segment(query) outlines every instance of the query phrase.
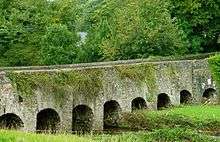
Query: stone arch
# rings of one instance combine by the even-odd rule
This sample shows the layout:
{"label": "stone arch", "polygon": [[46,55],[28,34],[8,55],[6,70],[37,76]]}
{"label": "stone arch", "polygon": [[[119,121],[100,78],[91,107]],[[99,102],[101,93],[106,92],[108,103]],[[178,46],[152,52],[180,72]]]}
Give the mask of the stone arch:
{"label": "stone arch", "polygon": [[132,100],[132,111],[137,110],[143,109],[147,108],[147,105],[145,100],[141,97],[138,97]]}
{"label": "stone arch", "polygon": [[118,102],[114,100],[110,100],[110,101],[105,102],[104,107],[104,115],[103,119],[104,129],[109,129],[118,128],[119,124],[120,113],[121,109],[119,104]]}
{"label": "stone arch", "polygon": [[58,113],[53,109],[49,108],[45,109],[44,109],[40,111],[37,115],[37,121],[36,128],[37,132],[55,133],[59,130],[60,122],[60,117]]}
{"label": "stone arch", "polygon": [[209,99],[214,97],[216,93],[216,90],[212,88],[209,88],[205,90],[202,97],[206,99]]}
{"label": "stone arch", "polygon": [[91,108],[85,105],[79,105],[74,108],[73,107],[72,116],[72,130],[75,134],[75,132],[79,133],[83,133],[90,132],[92,129],[94,116],[93,112]]}
{"label": "stone arch", "polygon": [[0,128],[3,129],[13,129],[17,130],[22,128],[24,127],[24,123],[23,122],[19,116],[13,113],[5,113],[7,114],[2,114],[4,115],[0,116]]}
{"label": "stone arch", "polygon": [[171,102],[169,97],[166,93],[162,93],[158,95],[157,100],[157,108],[160,109],[165,108],[169,106]]}
{"label": "stone arch", "polygon": [[192,96],[190,92],[186,90],[182,90],[180,93],[180,104],[187,104],[191,102],[192,98]]}

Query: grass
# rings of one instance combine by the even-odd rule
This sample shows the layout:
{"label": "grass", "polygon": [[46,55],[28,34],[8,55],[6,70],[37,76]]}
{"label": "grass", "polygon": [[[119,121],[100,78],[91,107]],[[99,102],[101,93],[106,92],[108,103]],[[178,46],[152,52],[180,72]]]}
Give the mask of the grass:
{"label": "grass", "polygon": [[176,128],[172,128],[174,129],[168,128],[170,129],[161,129],[146,133],[146,132],[127,133],[124,133],[120,135],[102,135],[95,138],[94,140],[101,142],[175,142],[216,142],[218,141],[205,135],[200,134],[195,131],[188,129]]}
{"label": "grass", "polygon": [[215,132],[220,130],[220,105],[215,105],[217,106],[185,106],[159,111],[137,111],[133,113],[127,113],[123,115],[122,122],[121,121],[122,127],[132,128],[130,129],[137,130],[141,130],[139,129],[152,131],[154,129],[170,128],[175,127],[187,128],[204,131],[208,131]]}
{"label": "grass", "polygon": [[200,106],[197,105],[193,106],[181,106],[177,108],[173,108],[169,110],[155,111],[150,112],[154,115],[159,115],[163,114],[170,115],[177,115],[177,114],[186,116],[192,119],[201,120],[199,121],[211,120],[209,119],[216,120],[220,120],[220,105],[208,105]]}
{"label": "grass", "polygon": [[108,134],[94,135],[79,136],[75,135],[67,134],[51,135],[19,132],[15,131],[0,130],[0,142],[169,142],[173,141],[178,142],[216,142],[218,141],[204,133],[199,130],[220,131],[220,105],[214,106],[183,106],[176,108],[169,109],[160,111],[146,111],[146,110],[130,113],[123,115],[122,123],[124,127],[128,127],[137,131],[135,132],[126,132],[119,134],[112,135]]}
{"label": "grass", "polygon": [[161,129],[146,133],[147,132],[139,132],[133,133],[135,132],[124,133],[117,135],[109,135],[105,134],[103,135],[93,135],[81,136],[81,137],[74,135],[64,135],[66,134],[58,135],[48,135],[40,134],[28,133],[12,131],[0,131],[0,142],[171,142],[169,141],[181,142],[185,141],[190,142],[217,142],[216,140],[205,135],[200,134],[195,131],[179,128],[176,128],[172,129]]}
{"label": "grass", "polygon": [[11,131],[1,130],[0,133],[0,142],[92,142],[92,140],[74,135],[69,135],[65,134],[61,135],[55,135],[43,134],[27,133],[15,131]]}

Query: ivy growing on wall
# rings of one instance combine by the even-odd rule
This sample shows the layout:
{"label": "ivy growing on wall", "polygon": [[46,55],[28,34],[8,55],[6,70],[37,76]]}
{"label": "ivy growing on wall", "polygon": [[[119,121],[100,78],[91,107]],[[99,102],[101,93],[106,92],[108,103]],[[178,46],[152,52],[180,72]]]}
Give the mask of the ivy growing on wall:
{"label": "ivy growing on wall", "polygon": [[210,57],[208,60],[209,66],[211,69],[213,76],[217,82],[219,86],[220,84],[220,55],[215,55],[217,56]]}
{"label": "ivy growing on wall", "polygon": [[67,71],[45,72],[14,72],[12,71],[7,73],[7,75],[10,79],[12,82],[13,86],[17,88],[17,90],[21,93],[22,97],[30,97],[34,95],[36,90],[40,89],[44,95],[52,95],[54,96],[56,101],[60,103],[66,98],[67,98],[70,93],[74,95],[82,94],[86,96],[85,97],[89,98],[93,98],[97,96],[99,92],[102,87],[102,79],[101,81],[102,74],[102,70],[96,69],[87,69],[85,70],[77,70]]}
{"label": "ivy growing on wall", "polygon": [[[210,69],[211,69],[212,75],[213,76],[215,81],[216,81],[218,87],[220,90],[220,54],[209,58],[208,61]],[[220,95],[220,92],[219,93]],[[220,100],[220,97],[219,98]]]}
{"label": "ivy growing on wall", "polygon": [[115,68],[119,75],[121,79],[129,78],[130,79],[135,81],[140,84],[144,82],[147,86],[148,88],[149,94],[145,94],[149,97],[147,97],[148,101],[153,101],[153,96],[156,92],[157,87],[156,78],[156,69],[154,64],[152,64],[148,63],[148,64],[135,65],[131,66],[116,66]]}

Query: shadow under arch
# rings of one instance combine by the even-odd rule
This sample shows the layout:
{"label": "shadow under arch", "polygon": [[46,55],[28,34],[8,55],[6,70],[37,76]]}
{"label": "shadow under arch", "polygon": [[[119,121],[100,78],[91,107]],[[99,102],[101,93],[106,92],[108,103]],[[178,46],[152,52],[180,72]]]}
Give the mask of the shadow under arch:
{"label": "shadow under arch", "polygon": [[3,129],[11,129],[18,130],[24,127],[24,123],[23,122],[19,116],[13,113],[5,113],[7,114],[2,114],[4,115],[0,116],[0,128]]}
{"label": "shadow under arch", "polygon": [[157,109],[160,110],[160,109],[169,107],[171,103],[170,99],[168,95],[169,94],[163,93],[162,93],[158,95],[157,100]]}
{"label": "shadow under arch", "polygon": [[147,107],[146,100],[145,102],[144,98],[140,97],[138,97],[132,100],[132,111],[137,110],[146,109]]}
{"label": "shadow under arch", "polygon": [[103,125],[104,130],[113,129],[115,129],[119,127],[120,112],[121,110],[120,106],[118,102],[114,100],[110,100],[110,101],[105,102],[104,106],[104,110]]}
{"label": "shadow under arch", "polygon": [[94,115],[92,109],[86,105],[79,105],[75,107],[74,106],[72,113],[72,129],[73,133],[78,133],[83,134],[87,132],[90,132],[92,130]]}
{"label": "shadow under arch", "polygon": [[205,90],[202,97],[205,98],[209,99],[214,97],[215,93],[216,95],[216,90],[212,88],[209,88]]}
{"label": "shadow under arch", "polygon": [[55,133],[59,130],[60,122],[60,117],[58,113],[53,109],[49,108],[45,109],[44,109],[39,112],[38,111],[37,117],[37,121],[36,128],[37,132],[54,133]]}
{"label": "shadow under arch", "polygon": [[207,104],[211,104],[215,103],[216,99],[215,101],[217,94],[216,95],[217,91],[216,90],[212,88],[210,88],[206,89],[203,93],[202,98],[202,103]]}
{"label": "shadow under arch", "polygon": [[180,104],[187,104],[191,103],[192,99],[192,94],[187,90],[182,90],[180,93]]}

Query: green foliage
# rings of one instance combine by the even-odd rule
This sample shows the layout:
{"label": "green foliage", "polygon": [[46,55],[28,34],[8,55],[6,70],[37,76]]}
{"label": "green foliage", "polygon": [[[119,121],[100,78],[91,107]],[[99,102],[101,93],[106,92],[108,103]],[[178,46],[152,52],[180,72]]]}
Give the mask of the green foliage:
{"label": "green foliage", "polygon": [[[8,72],[7,75],[10,79],[11,80],[13,85],[14,85],[24,98],[30,98],[34,95],[36,90],[40,89],[44,95],[53,95],[55,98],[57,102],[61,104],[70,94],[73,95],[77,95],[81,94],[85,96],[86,98],[90,99],[94,99],[98,94],[102,86],[102,82],[101,78],[102,76],[102,72],[101,70],[97,70],[87,69],[89,70],[70,71],[48,72],[28,73],[24,73]],[[74,91],[74,94],[69,93]]]}
{"label": "green foliage", "polygon": [[[218,0],[151,0],[91,0],[4,0],[0,0],[0,66],[19,66],[40,65],[63,64],[68,64],[86,62],[94,62],[108,60],[116,60],[127,59],[146,58],[150,56],[154,56],[183,55],[187,53],[192,53],[216,51],[220,51],[220,45],[217,41],[220,34],[219,20],[220,10]],[[87,40],[82,43],[76,33],[82,31],[88,33]]]}
{"label": "green foliage", "polygon": [[[74,0],[56,0],[52,2],[45,0],[22,0],[24,1],[16,0],[2,0],[0,10],[0,35],[1,39],[0,42],[0,52],[1,60],[5,65],[4,61],[8,63],[6,65],[14,66],[27,65],[51,64],[68,63],[73,63],[75,57],[71,54],[75,54],[72,48],[76,48],[78,38],[76,35],[76,15],[76,6]],[[55,41],[57,41],[53,44],[60,43],[60,45],[52,45],[48,46],[48,44]],[[54,53],[58,53],[56,55],[51,55]],[[54,33],[54,37],[50,36]],[[63,60],[63,56],[67,56]],[[68,49],[68,56],[66,53]],[[46,49],[47,52],[45,52],[45,47]],[[64,38],[66,40],[64,43]],[[42,55],[41,53],[45,53]],[[56,56],[55,60],[54,56]],[[66,60],[66,62],[62,61]]]}
{"label": "green foliage", "polygon": [[90,17],[89,22],[91,22],[92,27],[90,30],[86,46],[91,49],[98,48],[97,54],[101,55],[106,60],[131,59],[144,57],[148,57],[150,55],[162,55],[181,54],[186,51],[186,46],[184,42],[181,30],[173,23],[168,10],[168,3],[164,1],[156,0],[144,0],[140,0],[136,1],[130,0],[123,1],[115,0],[104,0],[92,14]]}
{"label": "green foliage", "polygon": [[72,43],[76,43],[77,41],[77,35],[74,33],[68,30],[68,26],[59,24],[55,24],[48,27],[45,34],[42,39],[42,48],[41,52],[42,60],[42,64],[48,65],[53,64],[69,64],[74,63],[74,59],[76,58],[77,47]]}
{"label": "green foliage", "polygon": [[171,3],[170,12],[173,18],[183,30],[187,37],[187,39],[189,43],[189,49],[190,53],[201,52],[213,51],[220,50],[220,45],[217,41],[219,37],[220,31],[220,22],[219,18],[220,12],[220,4],[219,0],[171,0]]}
{"label": "green foliage", "polygon": [[220,90],[220,55],[216,55],[216,56],[211,57],[208,59],[209,65],[210,69],[211,67],[212,76],[213,76],[215,81],[216,81],[218,87]]}
{"label": "green foliage", "polygon": [[208,61],[209,63],[209,65],[211,69],[213,76],[217,82],[219,86],[220,84],[220,55],[215,55],[217,56],[210,57]]}

